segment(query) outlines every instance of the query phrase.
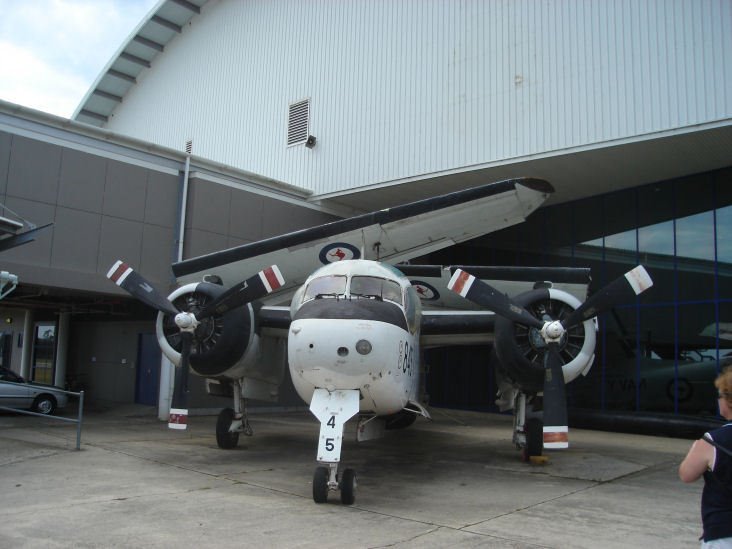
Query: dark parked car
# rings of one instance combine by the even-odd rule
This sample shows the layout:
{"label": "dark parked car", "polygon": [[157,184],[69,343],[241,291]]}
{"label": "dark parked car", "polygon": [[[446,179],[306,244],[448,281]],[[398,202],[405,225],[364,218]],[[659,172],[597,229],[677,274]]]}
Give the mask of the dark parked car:
{"label": "dark parked car", "polygon": [[67,395],[58,388],[48,385],[38,384],[26,381],[20,376],[8,369],[0,367],[0,406],[29,409],[42,414],[52,414],[58,409],[64,408],[68,401]]}

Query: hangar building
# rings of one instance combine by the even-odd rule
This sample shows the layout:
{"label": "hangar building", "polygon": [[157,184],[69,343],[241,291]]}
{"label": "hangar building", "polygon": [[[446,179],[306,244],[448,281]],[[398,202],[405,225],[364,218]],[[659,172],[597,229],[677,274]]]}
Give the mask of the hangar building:
{"label": "hangar building", "polygon": [[[4,104],[0,128],[0,174],[4,203],[35,223],[54,221],[54,228],[35,243],[4,254],[4,261],[21,276],[21,287],[3,302],[9,322],[10,361],[31,376],[38,368],[35,343],[18,357],[19,333],[56,334],[48,368],[58,382],[62,370],[85,376],[100,399],[140,400],[144,333],[153,331],[150,318],[102,279],[113,258],[124,256],[160,285],[170,284],[168,265],[182,239],[185,258],[311,225],[509,177],[530,176],[548,179],[558,192],[526,223],[432,255],[432,263],[591,266],[594,289],[641,261],[657,281],[653,293],[600,319],[600,348],[589,377],[571,386],[570,400],[580,407],[700,413],[714,411],[712,377],[732,345],[732,311],[730,282],[732,199],[732,6],[727,0],[644,0],[640,2],[497,1],[305,2],[299,1],[163,0],[147,15],[105,67],[68,122]],[[434,402],[476,408],[489,407],[492,400],[486,349],[432,353],[431,390]],[[179,212],[179,193],[185,172],[192,182],[187,211]],[[102,348],[120,351],[102,360]]]}

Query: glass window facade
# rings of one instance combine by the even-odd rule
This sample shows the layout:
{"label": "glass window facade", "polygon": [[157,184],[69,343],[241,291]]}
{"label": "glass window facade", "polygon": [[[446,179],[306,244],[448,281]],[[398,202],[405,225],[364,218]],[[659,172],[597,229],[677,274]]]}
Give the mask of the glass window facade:
{"label": "glass window facade", "polygon": [[[591,267],[592,275],[591,293],[639,263],[644,265],[654,280],[654,287],[643,295],[600,316],[595,363],[589,373],[567,386],[570,406],[606,410],[642,411],[700,415],[717,415],[714,381],[721,360],[732,357],[732,168],[720,170],[642,186],[539,210],[525,223],[433,255],[430,260],[435,263],[502,265]],[[486,402],[492,401],[494,395],[486,394]]]}

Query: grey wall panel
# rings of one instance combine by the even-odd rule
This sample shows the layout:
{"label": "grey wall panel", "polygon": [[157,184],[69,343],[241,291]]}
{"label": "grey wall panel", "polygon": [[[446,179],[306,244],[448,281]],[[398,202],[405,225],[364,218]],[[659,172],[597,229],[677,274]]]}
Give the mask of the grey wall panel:
{"label": "grey wall panel", "polygon": [[173,244],[175,236],[172,228],[149,224],[144,224],[143,229],[139,269],[144,276],[154,282],[159,283],[161,289],[168,287],[172,280],[171,265],[173,261]]}
{"label": "grey wall panel", "polygon": [[179,184],[178,177],[153,171],[149,171],[148,175],[144,219],[146,224],[152,224],[170,228],[174,227],[177,219],[178,202],[178,188]]}
{"label": "grey wall panel", "polygon": [[278,201],[264,197],[262,203],[261,218],[262,216],[262,233],[264,237],[269,237],[283,234],[304,228],[318,225],[330,221],[333,217],[316,211],[303,208],[284,206]]}
{"label": "grey wall panel", "polygon": [[141,264],[141,249],[143,237],[143,225],[140,223],[108,216],[102,216],[101,229],[99,239],[98,253],[95,257],[95,270],[101,275],[105,275],[114,262],[121,259],[136,268]]}
{"label": "grey wall panel", "polygon": [[97,213],[101,212],[104,193],[104,184],[108,162],[104,158],[70,149],[63,149],[59,182],[58,204],[67,207]]}
{"label": "grey wall panel", "polygon": [[97,272],[97,260],[99,251],[102,216],[97,213],[93,213],[61,207],[58,206],[54,223],[54,237],[51,261],[51,266],[56,268],[91,273]]}
{"label": "grey wall panel", "polygon": [[[6,262],[18,262],[30,265],[48,267],[51,263],[51,251],[54,243],[55,227],[50,227],[38,233],[33,242],[2,252],[1,261]],[[39,226],[55,221],[56,209],[54,205],[12,197],[8,196],[5,202],[6,206],[15,212],[22,213],[23,217],[30,220]],[[9,270],[4,266],[2,270]]]}
{"label": "grey wall panel", "polygon": [[39,141],[18,136],[14,136],[12,141],[7,191],[8,196],[43,202],[50,204],[55,204],[57,199],[61,156],[61,151],[60,147]]}
{"label": "grey wall panel", "polygon": [[145,168],[119,162],[109,162],[105,184],[103,210],[103,214],[140,222],[144,221],[148,172]]}
{"label": "grey wall panel", "polygon": [[184,259],[212,253],[227,248],[228,242],[228,238],[226,235],[193,228],[195,229],[186,229],[185,233],[184,252]]}
{"label": "grey wall panel", "polygon": [[10,153],[12,138],[11,134],[0,132],[0,196],[4,197],[6,192],[10,158]]}
{"label": "grey wall panel", "polygon": [[231,205],[229,225],[229,231],[232,236],[247,241],[254,241],[262,238],[262,213],[264,197],[260,195],[238,191],[233,191],[231,197]]}
{"label": "grey wall panel", "polygon": [[196,229],[200,229],[224,235],[228,233],[231,202],[231,187],[195,178],[192,178],[189,183],[189,190],[186,226]]}

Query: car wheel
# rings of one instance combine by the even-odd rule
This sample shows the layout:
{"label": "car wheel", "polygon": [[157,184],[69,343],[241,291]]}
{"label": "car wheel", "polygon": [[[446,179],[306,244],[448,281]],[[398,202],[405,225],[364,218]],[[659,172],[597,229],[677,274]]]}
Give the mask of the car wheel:
{"label": "car wheel", "polygon": [[34,401],[33,406],[33,410],[38,413],[42,414],[47,415],[53,414],[56,408],[56,401],[54,397],[50,395],[39,395]]}

